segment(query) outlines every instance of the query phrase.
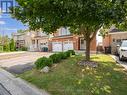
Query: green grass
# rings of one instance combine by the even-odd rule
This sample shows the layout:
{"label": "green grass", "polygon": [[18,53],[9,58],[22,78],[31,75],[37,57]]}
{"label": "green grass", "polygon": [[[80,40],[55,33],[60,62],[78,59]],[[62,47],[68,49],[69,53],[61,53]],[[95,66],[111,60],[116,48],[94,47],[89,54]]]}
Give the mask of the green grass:
{"label": "green grass", "polygon": [[98,61],[99,65],[97,68],[95,68],[83,67],[76,64],[79,61],[84,58],[81,56],[77,56],[69,58],[66,60],[64,60],[59,64],[55,67],[54,66],[48,74],[46,74],[41,73],[35,69],[32,70],[20,75],[20,77],[35,85],[39,88],[44,89],[52,95],[127,95],[127,73],[124,69],[124,68],[117,64],[112,60],[112,58],[107,55],[94,55],[96,56],[92,56],[92,60],[97,61]]}

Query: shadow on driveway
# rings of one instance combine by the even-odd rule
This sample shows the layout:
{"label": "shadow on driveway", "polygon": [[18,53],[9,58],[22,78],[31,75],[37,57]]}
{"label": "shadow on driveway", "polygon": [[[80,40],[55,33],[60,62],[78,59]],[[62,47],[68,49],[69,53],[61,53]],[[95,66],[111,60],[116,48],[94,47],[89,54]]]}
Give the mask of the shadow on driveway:
{"label": "shadow on driveway", "polygon": [[32,63],[26,63],[28,64],[21,65],[17,65],[7,68],[3,68],[6,70],[11,73],[16,74],[21,74],[32,69],[34,66],[34,64]]}

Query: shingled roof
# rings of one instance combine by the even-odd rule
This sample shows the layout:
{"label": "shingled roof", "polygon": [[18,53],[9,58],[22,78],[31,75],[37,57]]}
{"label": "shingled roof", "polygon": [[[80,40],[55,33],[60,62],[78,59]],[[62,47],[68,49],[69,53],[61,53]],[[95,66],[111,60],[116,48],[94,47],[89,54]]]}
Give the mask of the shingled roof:
{"label": "shingled roof", "polygon": [[112,29],[108,32],[110,33],[121,32],[123,31],[120,30],[115,28],[113,29]]}

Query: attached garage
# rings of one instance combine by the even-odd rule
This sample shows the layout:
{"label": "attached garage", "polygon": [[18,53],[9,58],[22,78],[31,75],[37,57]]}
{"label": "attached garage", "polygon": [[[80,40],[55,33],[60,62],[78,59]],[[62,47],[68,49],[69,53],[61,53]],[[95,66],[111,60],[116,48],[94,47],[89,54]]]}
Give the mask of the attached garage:
{"label": "attached garage", "polygon": [[62,42],[52,42],[52,51],[55,52],[61,52],[62,50]]}
{"label": "attached garage", "polygon": [[52,45],[52,51],[55,52],[60,52],[64,51],[73,50],[74,49],[73,42],[74,41],[66,41],[64,42],[53,42]]}
{"label": "attached garage", "polygon": [[71,41],[66,41],[68,42],[63,42],[63,51],[73,50],[74,49],[73,42]]}

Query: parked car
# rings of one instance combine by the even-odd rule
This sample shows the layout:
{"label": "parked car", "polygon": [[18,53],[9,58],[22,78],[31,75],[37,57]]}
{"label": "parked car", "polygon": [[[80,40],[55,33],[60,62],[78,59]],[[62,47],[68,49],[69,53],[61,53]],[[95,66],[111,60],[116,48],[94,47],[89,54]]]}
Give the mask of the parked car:
{"label": "parked car", "polygon": [[118,50],[119,56],[119,60],[121,60],[121,61],[126,58],[127,58],[127,40],[123,40],[120,46],[119,47],[119,52]]}

